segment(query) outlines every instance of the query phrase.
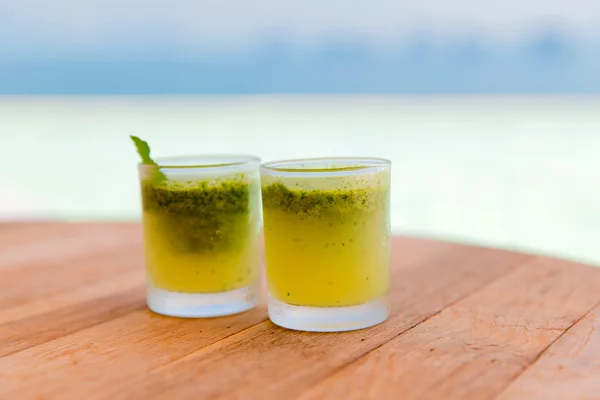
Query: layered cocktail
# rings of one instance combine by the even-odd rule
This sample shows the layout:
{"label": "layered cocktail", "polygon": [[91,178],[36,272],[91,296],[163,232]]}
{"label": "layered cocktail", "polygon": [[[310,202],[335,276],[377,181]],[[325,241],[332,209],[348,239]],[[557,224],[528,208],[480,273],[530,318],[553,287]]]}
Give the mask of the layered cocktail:
{"label": "layered cocktail", "polygon": [[195,317],[225,315],[243,311],[254,306],[257,298],[257,283],[259,275],[259,243],[261,224],[258,159],[244,156],[209,156],[205,157],[179,158],[157,160],[156,165],[139,164],[143,214],[143,226],[148,288],[148,306],[155,311],[167,315]]}
{"label": "layered cocktail", "polygon": [[381,322],[389,316],[390,244],[389,197],[390,193],[390,162],[378,159],[316,159],[267,163],[261,167],[262,194],[267,275],[269,294],[269,314],[274,323],[293,329],[319,331],[333,331],[358,329]]}

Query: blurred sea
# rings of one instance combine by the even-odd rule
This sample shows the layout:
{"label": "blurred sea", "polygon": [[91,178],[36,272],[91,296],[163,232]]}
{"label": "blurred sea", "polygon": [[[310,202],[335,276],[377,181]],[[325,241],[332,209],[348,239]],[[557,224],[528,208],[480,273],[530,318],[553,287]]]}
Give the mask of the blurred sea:
{"label": "blurred sea", "polygon": [[600,97],[454,96],[183,96],[13,97],[0,97],[0,158],[0,219],[58,218],[72,220],[139,220],[140,210],[135,150],[127,135],[134,134],[150,141],[154,156],[211,152],[254,153],[264,160],[324,156],[372,156],[388,158],[393,161],[392,226],[394,233],[428,236],[560,256],[600,265]]}

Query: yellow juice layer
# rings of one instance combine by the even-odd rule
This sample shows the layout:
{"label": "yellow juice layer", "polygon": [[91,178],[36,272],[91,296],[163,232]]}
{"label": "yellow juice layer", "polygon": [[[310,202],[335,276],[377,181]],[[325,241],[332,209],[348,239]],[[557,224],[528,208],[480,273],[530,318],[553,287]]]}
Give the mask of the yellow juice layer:
{"label": "yellow juice layer", "polygon": [[154,286],[164,290],[189,293],[211,293],[227,291],[249,286],[255,282],[259,273],[259,250],[258,243],[260,224],[260,202],[258,181],[240,173],[232,177],[202,181],[189,181],[149,180],[142,182],[143,218],[146,264],[148,277]]}
{"label": "yellow juice layer", "polygon": [[177,245],[172,243],[172,237],[170,232],[161,230],[161,216],[156,216],[149,213],[144,213],[144,229],[146,265],[149,278],[155,287],[169,291],[192,293],[212,293],[233,290],[248,286],[257,280],[259,268],[259,252],[256,234],[249,233],[248,240],[241,246],[228,249],[216,249],[211,251],[197,252],[181,252]]}
{"label": "yellow juice layer", "polygon": [[356,305],[380,298],[389,292],[390,260],[390,244],[388,212],[384,201],[380,207],[371,207],[366,211],[356,210],[346,213],[339,213],[335,210],[315,213],[294,212],[293,207],[279,209],[276,204],[268,204],[264,207],[265,245],[269,291],[272,296],[289,304],[308,306],[347,306]]}

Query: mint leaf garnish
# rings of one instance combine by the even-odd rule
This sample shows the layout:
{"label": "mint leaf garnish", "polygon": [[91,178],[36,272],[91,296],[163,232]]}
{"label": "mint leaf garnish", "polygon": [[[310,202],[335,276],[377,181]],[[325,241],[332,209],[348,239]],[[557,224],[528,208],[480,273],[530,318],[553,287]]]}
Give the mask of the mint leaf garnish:
{"label": "mint leaf garnish", "polygon": [[[143,140],[136,136],[130,135],[130,136],[136,147],[137,151],[141,158],[143,164],[158,166],[158,165],[150,156],[150,148],[147,142]],[[155,174],[155,179],[158,181],[166,180],[167,178],[157,167]]]}
{"label": "mint leaf garnish", "polygon": [[150,148],[147,142],[143,140],[136,136],[130,136],[133,141],[141,158],[143,163],[145,164],[158,165],[154,161],[150,156]]}

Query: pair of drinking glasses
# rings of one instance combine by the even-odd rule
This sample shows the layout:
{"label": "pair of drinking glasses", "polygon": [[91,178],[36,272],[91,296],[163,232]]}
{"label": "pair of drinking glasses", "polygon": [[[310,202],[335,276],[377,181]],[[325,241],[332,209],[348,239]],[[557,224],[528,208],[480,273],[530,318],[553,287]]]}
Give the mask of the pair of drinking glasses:
{"label": "pair of drinking glasses", "polygon": [[139,169],[142,199],[144,246],[147,275],[147,304],[153,312],[176,317],[215,317],[239,313],[253,308],[261,298],[263,234],[268,296],[268,314],[272,322],[288,329],[325,332],[361,329],[383,322],[390,315],[390,161],[373,158],[339,158],[294,160],[263,163],[254,156],[213,156],[156,159],[156,165],[140,164]]}

